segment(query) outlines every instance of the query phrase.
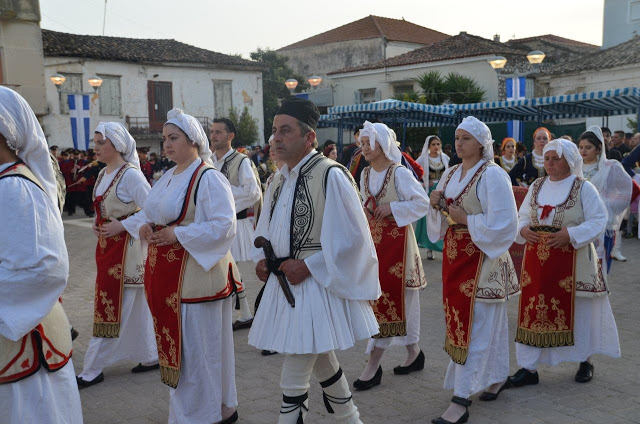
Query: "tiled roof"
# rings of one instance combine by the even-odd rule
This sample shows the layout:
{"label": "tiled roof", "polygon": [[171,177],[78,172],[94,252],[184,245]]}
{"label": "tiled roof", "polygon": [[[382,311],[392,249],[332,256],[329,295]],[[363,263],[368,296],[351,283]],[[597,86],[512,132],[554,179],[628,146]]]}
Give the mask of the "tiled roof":
{"label": "tiled roof", "polygon": [[599,69],[609,69],[621,66],[638,64],[640,66],[640,36],[635,36],[630,40],[607,49],[597,51],[569,61],[561,63],[549,69],[546,73],[551,74],[564,74],[588,70]]}
{"label": "tiled roof", "polygon": [[585,47],[595,48],[599,48],[599,46],[570,39],[550,34],[518,39],[512,39],[507,42],[508,43],[524,44],[538,40],[543,40],[555,43],[564,44],[572,46]]}
{"label": "tiled roof", "polygon": [[544,35],[542,36],[508,40],[506,44],[516,48],[526,49],[530,51],[537,50],[543,51],[547,56],[559,58],[566,60],[571,58],[575,55],[582,55],[598,51],[601,47],[552,35]]}
{"label": "tiled roof", "polygon": [[278,50],[285,50],[344,41],[369,39],[385,37],[389,41],[397,41],[414,43],[428,45],[449,37],[449,35],[409,22],[408,21],[370,15],[366,17],[281,48]]}
{"label": "tiled roof", "polygon": [[468,57],[488,55],[499,55],[507,57],[511,55],[522,55],[524,50],[512,47],[504,43],[497,42],[463,32],[460,34],[443,40],[433,44],[380,62],[329,72],[328,75],[360,71],[388,67],[395,67],[422,63],[435,62]]}
{"label": "tiled roof", "polygon": [[43,29],[42,34],[44,55],[51,57],[75,57],[113,61],[162,63],[170,62],[207,64],[221,66],[248,68],[258,70],[263,69],[261,65],[252,61],[199,48],[170,39],[140,39],[117,37],[70,34]]}

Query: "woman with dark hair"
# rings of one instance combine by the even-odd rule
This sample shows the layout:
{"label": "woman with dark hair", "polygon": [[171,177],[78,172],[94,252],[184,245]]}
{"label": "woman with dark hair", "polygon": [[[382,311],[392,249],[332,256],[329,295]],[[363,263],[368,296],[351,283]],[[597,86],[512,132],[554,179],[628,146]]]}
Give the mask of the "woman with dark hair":
{"label": "woman with dark hair", "polygon": [[512,181],[512,185],[517,186],[527,187],[537,179],[546,175],[544,167],[544,162],[543,151],[544,147],[552,138],[550,131],[544,127],[537,128],[533,135],[533,151],[525,155],[525,157],[519,160],[509,173]]}
{"label": "woman with dark hair", "polygon": [[611,264],[613,245],[621,242],[615,240],[621,236],[619,229],[626,212],[633,200],[637,195],[637,186],[618,161],[606,159],[606,151],[603,134],[600,128],[596,126],[591,126],[581,136],[578,144],[580,153],[584,162],[583,171],[584,177],[596,187],[606,206],[608,215],[606,230],[595,243],[599,258],[606,263],[608,274]]}
{"label": "woman with dark hair", "polygon": [[512,138],[508,137],[503,139],[500,148],[500,156],[497,156],[494,160],[497,164],[501,166],[508,174],[517,163],[518,159],[516,155],[516,141]]}
{"label": "woman with dark hair", "polygon": [[326,157],[335,161],[337,160],[337,152],[336,145],[334,144],[329,144],[324,148],[323,153]]}
{"label": "woman with dark hair", "polygon": [[517,143],[516,144],[516,155],[518,160],[522,159],[527,153],[527,149],[523,142],[519,142]]}

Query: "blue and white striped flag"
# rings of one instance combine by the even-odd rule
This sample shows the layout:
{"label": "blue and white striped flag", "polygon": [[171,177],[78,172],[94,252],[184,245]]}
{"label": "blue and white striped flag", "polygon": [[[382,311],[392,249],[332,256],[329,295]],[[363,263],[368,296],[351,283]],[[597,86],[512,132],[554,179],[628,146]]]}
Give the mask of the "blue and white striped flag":
{"label": "blue and white striped flag", "polygon": [[71,128],[74,147],[76,149],[83,149],[88,150],[91,139],[90,116],[90,104],[89,95],[79,94],[78,95],[70,94],[68,96],[68,100]]}
{"label": "blue and white striped flag", "polygon": [[[518,77],[516,78],[510,78],[506,79],[506,101],[525,99],[526,97],[526,77]],[[507,121],[507,136],[513,138],[518,142],[524,141],[524,122],[517,120]]]}

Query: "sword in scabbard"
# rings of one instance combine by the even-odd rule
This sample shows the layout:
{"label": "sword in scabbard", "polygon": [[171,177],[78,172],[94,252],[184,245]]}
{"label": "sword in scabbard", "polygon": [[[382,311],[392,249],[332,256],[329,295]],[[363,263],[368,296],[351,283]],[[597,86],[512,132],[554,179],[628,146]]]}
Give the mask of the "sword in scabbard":
{"label": "sword in scabbard", "polygon": [[[257,248],[262,248],[266,259],[268,263],[277,264],[278,260],[275,254],[272,246],[269,240],[261,236],[255,238],[254,245]],[[295,299],[287,281],[283,273],[273,267],[269,267],[269,271],[275,274],[280,286],[284,293],[286,299],[291,306],[291,307],[295,307]]]}

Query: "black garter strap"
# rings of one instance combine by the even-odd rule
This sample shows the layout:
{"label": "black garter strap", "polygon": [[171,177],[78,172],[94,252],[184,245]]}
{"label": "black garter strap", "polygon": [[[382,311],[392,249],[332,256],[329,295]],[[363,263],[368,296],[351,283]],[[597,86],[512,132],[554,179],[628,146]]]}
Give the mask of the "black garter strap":
{"label": "black garter strap", "polygon": [[[351,400],[352,400],[352,396],[345,398],[336,397],[329,395],[323,390],[323,400],[328,413],[335,413],[330,403],[341,404],[345,404]],[[339,368],[335,375],[324,381],[319,383],[323,389],[331,386],[340,380],[343,374],[342,368]]]}
{"label": "black garter strap", "polygon": [[299,409],[299,416],[296,424],[303,424],[303,409],[308,412],[308,407],[303,404],[308,398],[308,393],[305,393],[302,395],[292,397],[283,394],[283,403],[290,405],[282,405],[280,412],[282,414],[286,414],[294,412]]}

